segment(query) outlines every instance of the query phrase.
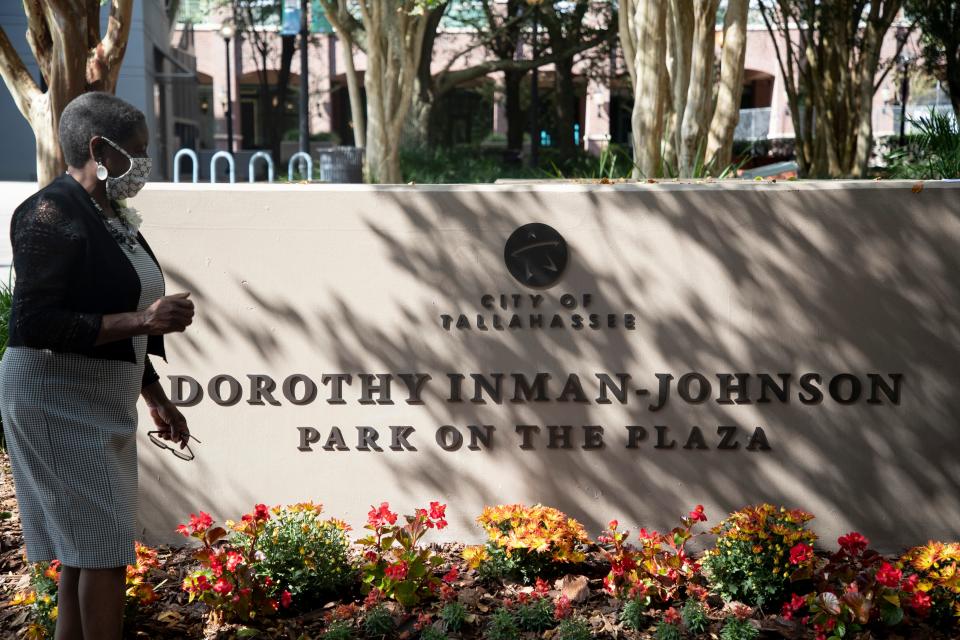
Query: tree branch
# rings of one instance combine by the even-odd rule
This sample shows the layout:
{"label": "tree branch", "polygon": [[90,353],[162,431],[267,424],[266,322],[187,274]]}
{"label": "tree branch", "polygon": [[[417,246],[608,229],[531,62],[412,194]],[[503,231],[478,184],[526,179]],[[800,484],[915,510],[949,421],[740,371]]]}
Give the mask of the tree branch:
{"label": "tree branch", "polygon": [[8,89],[22,115],[31,123],[31,110],[33,101],[41,95],[40,89],[33,78],[7,36],[4,29],[0,26],[0,75]]}
{"label": "tree branch", "polygon": [[450,72],[441,72],[436,78],[437,94],[443,93],[465,82],[482,77],[497,71],[525,71],[543,66],[597,46],[604,41],[613,39],[612,34],[606,34],[602,37],[580,42],[566,50],[555,52],[545,57],[539,57],[534,60],[507,60],[503,59],[489,60],[472,67]]}
{"label": "tree branch", "polygon": [[110,10],[106,34],[88,56],[87,75],[87,82],[92,85],[101,82],[104,90],[113,91],[126,48],[131,27],[133,0],[110,0]]}
{"label": "tree branch", "polygon": [[40,0],[23,0],[24,8],[28,23],[27,34],[27,41],[38,64],[42,76],[47,80],[50,76],[50,67],[53,43],[48,21],[44,11],[44,7]]}

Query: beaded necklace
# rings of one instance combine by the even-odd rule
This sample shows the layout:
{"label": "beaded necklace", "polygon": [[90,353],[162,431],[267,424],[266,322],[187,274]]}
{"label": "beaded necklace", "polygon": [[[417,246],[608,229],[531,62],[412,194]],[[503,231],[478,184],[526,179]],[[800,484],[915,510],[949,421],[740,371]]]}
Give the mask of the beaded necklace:
{"label": "beaded necklace", "polygon": [[122,231],[112,224],[100,205],[91,195],[90,200],[94,207],[99,213],[102,220],[110,233],[119,244],[124,245],[131,251],[135,251],[138,245],[137,238],[137,232],[123,217],[118,214],[116,218],[123,227]]}

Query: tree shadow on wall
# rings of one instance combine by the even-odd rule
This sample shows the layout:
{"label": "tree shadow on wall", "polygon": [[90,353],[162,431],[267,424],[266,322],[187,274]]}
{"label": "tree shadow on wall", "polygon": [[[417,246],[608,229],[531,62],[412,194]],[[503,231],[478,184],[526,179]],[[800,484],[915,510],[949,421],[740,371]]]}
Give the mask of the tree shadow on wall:
{"label": "tree shadow on wall", "polygon": [[[412,492],[479,504],[537,501],[563,509],[597,534],[611,516],[646,527],[669,527],[696,502],[707,504],[712,519],[746,504],[769,501],[806,509],[821,517],[825,538],[858,528],[882,548],[954,534],[960,511],[960,433],[958,429],[960,362],[960,220],[952,199],[957,191],[926,189],[921,195],[897,184],[881,187],[790,189],[786,185],[615,187],[589,191],[379,189],[381,205],[402,212],[407,228],[402,234],[379,222],[375,210],[361,215],[395,268],[427,289],[422,297],[389,301],[402,306],[408,323],[386,329],[340,294],[322,309],[278,301],[268,292],[246,285],[247,294],[285,331],[335,336],[326,355],[344,371],[428,372],[437,379],[423,405],[437,426],[497,423],[496,446],[489,451],[449,454],[434,446],[419,447],[413,464],[392,467],[399,485]],[[531,293],[512,280],[503,266],[503,242],[517,226],[533,221],[549,223],[565,236],[572,255],[560,284],[542,293],[554,302],[559,293],[592,293],[594,313],[635,313],[637,329],[480,331],[439,329],[440,313],[490,314],[479,303],[482,293]],[[787,404],[717,405],[717,373],[821,373],[826,381],[839,372],[903,374],[902,404],[801,404],[794,393]],[[569,372],[583,379],[590,402],[513,403],[509,384],[500,405],[445,401],[443,376],[447,373],[550,373],[558,386]],[[649,411],[651,397],[630,399],[625,407],[597,406],[594,373],[630,373],[636,384],[656,391],[654,373],[703,372],[714,384],[712,398],[704,404],[683,403],[674,395],[662,411]],[[217,303],[215,295],[168,267],[172,281],[194,292],[213,331],[225,339],[252,343],[267,364],[284,346]],[[486,455],[515,474],[507,487],[494,478],[470,478],[470,462]],[[572,425],[573,448],[547,449],[545,425]],[[738,424],[740,446],[736,451],[717,450],[717,426]],[[604,448],[584,451],[578,428],[604,425]],[[520,449],[514,425],[539,424],[542,430],[533,450]],[[762,425],[773,451],[745,451],[745,436]],[[626,424],[645,426],[648,436],[636,449],[626,449]],[[701,427],[709,450],[682,448],[693,424]],[[668,426],[674,449],[655,449],[657,426]],[[450,512],[467,527],[478,514]],[[188,348],[204,356],[204,346],[193,341]],[[569,314],[554,303],[545,313]]]}

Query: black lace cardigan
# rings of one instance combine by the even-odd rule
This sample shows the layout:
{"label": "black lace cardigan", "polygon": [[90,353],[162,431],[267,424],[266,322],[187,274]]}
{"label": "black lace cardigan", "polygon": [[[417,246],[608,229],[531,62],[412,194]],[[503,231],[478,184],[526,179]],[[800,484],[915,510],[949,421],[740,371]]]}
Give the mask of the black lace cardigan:
{"label": "black lace cardigan", "polygon": [[[105,225],[85,189],[71,176],[64,174],[26,200],[15,210],[11,223],[11,239],[16,277],[9,324],[9,346],[22,346],[81,354],[95,358],[136,362],[132,338],[96,345],[103,315],[136,311],[142,289],[137,272]],[[147,353],[165,358],[163,336],[148,336]],[[143,387],[160,379],[147,356],[143,378]],[[138,234],[140,244],[156,262],[156,258],[142,236]]]}

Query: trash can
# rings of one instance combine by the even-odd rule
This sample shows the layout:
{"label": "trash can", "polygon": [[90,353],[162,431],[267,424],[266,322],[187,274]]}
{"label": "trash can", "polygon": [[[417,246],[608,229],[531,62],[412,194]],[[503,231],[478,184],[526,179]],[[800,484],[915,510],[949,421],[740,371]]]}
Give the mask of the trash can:
{"label": "trash can", "polygon": [[363,183],[363,149],[351,146],[339,146],[326,149],[318,150],[319,177],[322,182],[335,183]]}

